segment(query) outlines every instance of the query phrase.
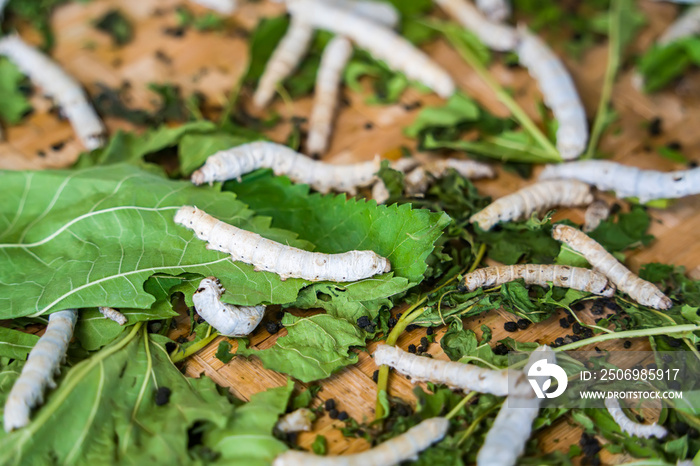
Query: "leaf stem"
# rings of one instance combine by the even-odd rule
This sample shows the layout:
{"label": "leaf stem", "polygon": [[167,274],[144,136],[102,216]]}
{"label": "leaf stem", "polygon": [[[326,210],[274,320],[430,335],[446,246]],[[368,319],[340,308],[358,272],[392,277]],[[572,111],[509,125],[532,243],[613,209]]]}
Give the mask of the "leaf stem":
{"label": "leaf stem", "polygon": [[616,339],[641,337],[691,332],[700,330],[700,326],[689,324],[683,325],[669,326],[646,329],[623,331],[600,335],[561,346],[553,349],[555,351],[567,351],[593,344]]}
{"label": "leaf stem", "polygon": [[457,405],[445,416],[448,420],[453,418],[467,403],[470,400],[476,396],[477,392],[471,391],[463,397]]}
{"label": "leaf stem", "polygon": [[172,355],[171,356],[171,360],[174,364],[179,362],[191,356],[199,351],[209,344],[214,339],[219,336],[219,332],[214,332],[209,335],[205,337],[201,340],[195,343],[188,347],[186,351]]}
{"label": "leaf stem", "polygon": [[475,419],[469,426],[464,433],[457,442],[457,446],[461,445],[473,432],[478,426],[481,422],[487,416],[494,410],[503,404],[502,402],[496,404],[488,409]]}
{"label": "leaf stem", "polygon": [[611,6],[612,10],[609,21],[609,36],[608,61],[604,77],[604,81],[596,116],[592,130],[587,150],[581,159],[589,159],[593,157],[598,144],[606,125],[613,86],[620,63],[621,46],[620,27],[620,23],[622,16],[622,0],[613,0]]}
{"label": "leaf stem", "polygon": [[448,24],[442,24],[435,22],[431,22],[430,25],[442,32],[446,38],[463,58],[477,73],[480,77],[493,91],[500,102],[508,108],[514,118],[523,128],[547,153],[546,160],[542,161],[557,162],[562,160],[556,148],[551,142],[510,95],[491,74],[485,66],[463,42],[460,38],[456,30]]}

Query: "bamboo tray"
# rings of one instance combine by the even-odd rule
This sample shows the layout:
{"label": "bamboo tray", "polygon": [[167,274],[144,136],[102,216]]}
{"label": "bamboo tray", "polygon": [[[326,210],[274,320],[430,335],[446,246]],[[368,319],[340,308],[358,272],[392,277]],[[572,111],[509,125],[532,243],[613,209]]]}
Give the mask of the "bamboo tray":
{"label": "bamboo tray", "polygon": [[[243,2],[225,31],[200,33],[190,28],[180,39],[164,33],[164,28],[176,26],[175,8],[182,3],[174,0],[98,0],[86,4],[74,3],[58,8],[51,19],[57,41],[51,55],[93,93],[98,82],[114,87],[129,81],[132,105],[149,108],[153,97],[146,87],[150,82],[179,84],[185,96],[197,91],[206,96],[206,113],[215,118],[226,102],[226,96],[247,68],[246,31],[253,29],[260,17],[281,14],[283,8],[270,2]],[[681,142],[684,155],[694,158],[700,146],[700,72],[694,71],[669,90],[645,97],[631,86],[632,71],[623,71],[614,89],[613,102],[622,122],[620,131],[604,136],[601,149],[616,160],[635,166],[665,170],[681,168],[656,154],[652,149],[674,141]],[[342,163],[370,159],[376,154],[387,154],[402,146],[415,148],[414,142],[402,135],[402,128],[411,123],[418,111],[408,103],[437,104],[440,98],[408,90],[397,105],[369,106],[364,103],[369,91],[362,95],[345,90],[343,94],[348,104],[341,108],[327,161]],[[5,129],[5,140],[0,145],[0,168],[19,169],[59,168],[70,165],[82,150],[68,123],[57,118],[46,101],[37,94],[31,100],[36,111],[21,125]],[[658,238],[649,248],[631,253],[630,260],[633,269],[642,263],[657,261],[686,266],[690,274],[700,279],[700,196],[680,200],[667,210],[652,210],[653,224],[650,231]],[[263,368],[258,359],[235,358],[225,365],[214,357],[220,338],[186,362],[187,374],[194,377],[204,373],[245,401],[254,393],[284,384],[286,376]],[[373,418],[376,386],[371,377],[376,367],[368,353],[360,351],[358,363],[319,383],[322,387],[313,405],[334,398],[340,408],[359,421]],[[453,75],[459,87],[492,112],[502,117],[508,114],[481,79],[443,42],[437,41],[425,50]],[[605,43],[594,47],[578,62],[566,60],[590,116],[596,111],[607,55]],[[541,100],[537,87],[524,70],[496,64],[490,69],[504,86],[513,89],[515,98],[537,122],[537,102]],[[365,440],[345,439],[336,428],[344,424],[325,415],[316,421],[313,432],[299,435],[299,444],[307,449],[318,433],[327,437],[330,454],[357,452],[369,448]],[[116,49],[108,37],[92,27],[92,20],[117,7],[131,20],[136,31],[133,42]],[[650,21],[632,48],[646,49],[676,14],[676,6],[644,0],[639,3]],[[570,444],[577,443],[582,431],[564,418],[539,435],[542,451],[567,450]],[[274,140],[283,141],[290,130],[290,117],[310,115],[311,99],[307,97],[286,105],[277,100],[274,106],[285,120],[269,133]],[[558,325],[559,315],[511,336],[523,341],[550,342],[565,333]],[[493,342],[508,336],[502,324],[513,317],[508,313],[495,311],[465,320],[465,326],[481,334],[479,327],[484,323],[493,329]],[[528,183],[502,170],[497,180],[476,182],[481,191],[497,198]],[[412,386],[404,377],[390,375],[390,395],[413,401]],[[261,327],[251,339],[251,346],[269,348],[286,330],[271,336]],[[664,133],[651,138],[645,129],[648,121],[656,116],[662,118]],[[398,344],[405,348],[426,334],[424,328],[402,335]],[[112,134],[118,129],[132,129],[124,121],[107,118],[106,124]],[[557,215],[583,220],[583,210],[560,211]],[[27,27],[19,31],[27,40],[37,42],[39,37]],[[435,342],[429,350],[436,358],[447,359]],[[625,458],[603,454],[603,463],[618,463]],[[631,349],[646,350],[646,340],[636,340]],[[256,114],[249,105],[250,95],[242,95],[242,103],[251,113]],[[186,6],[199,14],[206,11],[190,2]]]}

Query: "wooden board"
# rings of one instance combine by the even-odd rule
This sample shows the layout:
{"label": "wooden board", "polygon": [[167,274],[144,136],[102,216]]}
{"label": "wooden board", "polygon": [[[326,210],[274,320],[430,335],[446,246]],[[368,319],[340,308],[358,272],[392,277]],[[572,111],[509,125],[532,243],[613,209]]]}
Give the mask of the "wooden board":
{"label": "wooden board", "polygon": [[[247,59],[246,31],[252,30],[260,17],[281,14],[282,6],[269,2],[243,2],[239,11],[229,20],[225,31],[201,33],[190,29],[181,39],[165,34],[163,29],[177,25],[175,9],[181,2],[171,0],[99,0],[87,4],[73,3],[58,9],[51,20],[58,40],[51,55],[93,93],[98,82],[113,87],[129,81],[132,104],[148,108],[154,96],[145,88],[150,82],[179,84],[185,96],[197,90],[205,95],[208,114],[215,116],[226,103],[226,96],[245,70]],[[632,70],[625,70],[614,88],[614,106],[621,118],[620,130],[603,138],[602,150],[621,162],[645,168],[669,169],[683,168],[655,154],[654,148],[678,140],[685,155],[694,160],[700,145],[700,72],[694,71],[668,90],[646,97],[631,87]],[[419,101],[424,105],[439,103],[438,97],[408,90],[396,105],[370,106],[364,103],[369,93],[359,94],[343,90],[347,103],[340,111],[327,161],[346,162],[371,159],[376,154],[385,154],[404,146],[415,149],[415,142],[402,135],[402,128],[411,123],[419,110],[407,110],[406,105]],[[31,100],[36,111],[21,125],[4,129],[6,140],[0,144],[0,167],[14,169],[63,167],[73,162],[81,150],[69,124],[50,112],[51,104],[37,94]],[[651,210],[654,221],[651,231],[658,239],[648,248],[630,253],[629,261],[633,269],[642,263],[657,261],[687,266],[690,273],[700,279],[700,212],[700,195],[679,201],[667,210]],[[253,393],[284,384],[286,376],[264,369],[258,359],[235,358],[226,366],[214,357],[219,338],[187,362],[187,374],[194,376],[204,373],[246,401]],[[341,409],[359,421],[372,419],[376,388],[371,376],[377,368],[367,352],[359,352],[359,361],[319,384],[323,387],[314,404],[333,398]],[[507,116],[507,112],[477,75],[445,43],[438,41],[425,50],[452,74],[461,88],[498,116]],[[567,60],[590,117],[595,114],[607,55],[604,43],[595,47],[579,61]],[[550,342],[563,334],[556,317],[513,335],[503,331],[503,322],[515,319],[508,313],[498,311],[465,320],[465,326],[479,333],[483,323],[493,329],[493,342],[510,335],[521,341]],[[494,64],[491,71],[534,119],[538,120],[539,91],[525,71]],[[108,37],[93,28],[91,21],[117,6],[135,23],[135,40],[121,48],[115,48]],[[366,441],[344,438],[336,428],[343,424],[324,416],[315,423],[314,432],[299,436],[299,444],[308,449],[316,434],[326,435],[332,453],[347,453],[368,448]],[[650,22],[632,48],[643,51],[676,15],[676,6],[647,0],[639,2]],[[539,434],[543,451],[565,450],[580,437],[580,430],[566,419]],[[309,116],[312,98],[306,97],[289,105],[276,101],[274,107],[285,120],[269,133],[273,139],[283,141],[289,132],[291,116]],[[502,171],[497,180],[477,182],[478,189],[497,198],[529,183]],[[404,377],[390,376],[390,394],[413,401],[412,386]],[[285,331],[270,336],[262,327],[250,339],[255,348],[269,348]],[[663,135],[651,138],[645,129],[648,121],[655,117],[663,118]],[[418,343],[426,330],[416,330],[398,339],[401,347]],[[123,121],[109,118],[105,121],[111,133],[130,126]],[[582,222],[582,210],[559,211],[558,215]],[[20,32],[26,39],[37,42],[38,36],[25,27]],[[242,103],[252,114],[261,115],[250,107],[250,95],[242,95]],[[436,343],[429,348],[434,357],[446,359]],[[189,2],[187,6],[198,14],[207,11]],[[646,349],[645,340],[635,341],[633,349]],[[615,464],[623,459],[607,457],[603,461]],[[583,315],[591,323],[593,316]]]}

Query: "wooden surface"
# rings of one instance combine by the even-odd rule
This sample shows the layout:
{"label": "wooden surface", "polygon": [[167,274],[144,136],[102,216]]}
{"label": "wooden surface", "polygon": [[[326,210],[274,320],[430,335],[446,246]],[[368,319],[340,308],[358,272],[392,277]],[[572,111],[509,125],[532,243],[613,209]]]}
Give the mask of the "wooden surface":
{"label": "wooden surface", "polygon": [[[51,55],[93,93],[98,82],[115,88],[127,80],[131,85],[130,96],[134,105],[148,108],[154,96],[145,87],[151,82],[180,84],[185,96],[196,90],[205,94],[207,113],[215,117],[226,101],[226,95],[244,71],[247,63],[246,31],[254,27],[259,17],[281,13],[281,6],[268,2],[243,2],[239,11],[228,21],[226,31],[201,33],[190,29],[181,39],[164,34],[162,29],[176,25],[175,7],[182,3],[170,0],[101,0],[87,4],[73,3],[58,9],[51,20],[58,40]],[[602,150],[621,162],[645,168],[669,169],[684,168],[657,155],[654,148],[678,140],[686,157],[695,160],[700,144],[700,74],[696,70],[666,91],[650,96],[642,95],[631,87],[632,70],[625,70],[614,88],[614,107],[620,115],[619,129],[603,139]],[[403,106],[419,100],[426,105],[441,102],[437,97],[408,90],[397,105],[367,106],[364,102],[369,92],[360,95],[346,90],[342,93],[350,104],[341,108],[327,161],[342,162],[371,159],[375,154],[387,154],[401,146],[415,147],[414,142],[402,136],[402,128],[412,122],[419,110],[407,111]],[[6,140],[0,144],[0,167],[13,169],[62,167],[70,164],[81,151],[69,124],[50,112],[51,105],[36,92],[31,100],[36,111],[21,125],[4,129]],[[658,239],[647,249],[630,253],[629,262],[634,270],[641,263],[656,261],[685,265],[691,274],[700,278],[700,244],[698,240],[700,196],[677,201],[669,210],[651,210],[654,221],[651,231]],[[187,374],[195,376],[203,372],[244,400],[266,388],[282,385],[287,376],[264,369],[258,359],[235,358],[225,366],[213,356],[220,340],[216,340],[187,363]],[[315,406],[332,397],[341,409],[359,421],[372,419],[376,387],[370,376],[377,368],[366,352],[359,352],[359,363],[320,383],[323,388],[314,402]],[[504,117],[507,112],[477,75],[442,41],[426,47],[427,52],[450,72],[460,87],[494,113]],[[591,118],[596,110],[607,53],[604,43],[595,47],[578,62],[567,61]],[[541,98],[535,85],[524,70],[508,68],[496,61],[491,70],[503,85],[512,89],[517,100],[531,116],[537,120],[537,104]],[[135,40],[121,48],[115,48],[108,37],[94,29],[90,21],[117,6],[135,23]],[[299,436],[299,444],[308,448],[317,433],[327,436],[331,453],[347,453],[367,448],[366,441],[344,439],[336,427],[343,424],[325,416],[316,421],[314,432]],[[676,15],[676,6],[647,0],[639,3],[650,21],[632,48],[643,51]],[[539,434],[543,451],[565,450],[580,437],[580,430],[564,419]],[[510,336],[522,341],[550,342],[566,332],[558,326],[559,315]],[[494,342],[507,336],[502,324],[514,316],[497,311],[465,320],[465,326],[479,333],[482,323],[492,328]],[[478,189],[497,198],[529,182],[503,172],[496,180],[477,182]],[[287,120],[292,116],[310,116],[311,97],[286,105],[277,100],[274,107]],[[404,377],[390,376],[390,394],[413,401],[412,386]],[[260,327],[250,340],[256,348],[269,348],[285,331],[272,336]],[[664,133],[651,138],[645,129],[649,119],[662,117]],[[402,336],[398,344],[405,348],[425,334],[424,328]],[[270,133],[275,140],[283,141],[291,128],[285,121]],[[130,125],[120,120],[106,119],[110,133]],[[582,210],[565,210],[556,215],[582,221]],[[38,36],[25,28],[20,31],[24,38],[37,43]],[[429,348],[434,357],[446,359],[436,343]],[[242,95],[242,104],[252,113],[249,94]],[[207,11],[189,2],[187,6],[197,13]],[[645,341],[635,341],[632,349],[644,349]],[[616,463],[622,458],[603,457],[605,462]],[[59,151],[51,150],[51,145],[65,143]],[[157,52],[171,60],[157,59]]]}

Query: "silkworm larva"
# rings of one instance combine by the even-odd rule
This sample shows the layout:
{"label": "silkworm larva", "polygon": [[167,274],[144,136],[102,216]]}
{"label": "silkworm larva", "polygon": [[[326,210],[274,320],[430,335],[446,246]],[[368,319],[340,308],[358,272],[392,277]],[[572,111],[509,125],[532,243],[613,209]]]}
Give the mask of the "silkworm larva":
{"label": "silkworm larva", "polygon": [[553,238],[565,243],[578,252],[589,262],[594,269],[604,274],[620,291],[624,292],[641,304],[658,309],[669,309],[672,305],[671,300],[667,297],[653,284],[640,278],[634,274],[604,249],[601,245],[581,231],[569,226],[560,224],[553,227],[552,234]]}
{"label": "silkworm larva", "polygon": [[449,421],[443,417],[436,417],[425,420],[402,434],[384,442],[369,450],[359,453],[341,456],[321,456],[304,452],[290,450],[276,457],[272,466],[389,466],[396,465],[405,461],[417,459],[419,453],[444,437],[449,427]]}
{"label": "silkworm larva", "polygon": [[216,11],[223,14],[229,14],[233,13],[236,9],[237,5],[237,0],[191,0],[205,7]]}
{"label": "silkworm larva", "polygon": [[449,169],[453,169],[459,173],[463,178],[472,179],[491,178],[496,175],[493,169],[490,165],[470,160],[466,160],[449,158],[429,162],[410,171],[404,178],[405,190],[407,195],[412,196],[425,193],[429,184],[429,179],[428,174],[434,178],[438,179],[443,177]]}
{"label": "silkworm larva", "polygon": [[387,27],[393,28],[398,24],[399,18],[398,11],[389,3],[372,0],[326,0],[327,3],[350,14],[360,16]]}
{"label": "silkworm larva", "polygon": [[433,61],[424,53],[390,29],[377,24],[360,16],[352,15],[323,1],[307,0],[288,0],[288,10],[300,20],[304,21],[317,28],[328,30],[342,36],[348,37],[360,47],[369,51],[374,57],[384,61],[392,68],[401,71],[410,79],[414,79],[429,87],[441,97],[446,98],[453,94],[455,90],[454,82],[448,73]]}
{"label": "silkworm larva", "polygon": [[587,160],[547,166],[540,175],[539,180],[558,179],[576,179],[594,186],[603,191],[614,191],[619,198],[636,197],[642,203],[657,199],[679,198],[696,194],[700,194],[700,167],[687,170],[668,172],[661,172],[653,170],[644,170],[610,161],[600,160]]}
{"label": "silkworm larva", "polygon": [[126,316],[117,310],[113,308],[109,307],[99,307],[98,309],[100,313],[104,315],[104,317],[113,321],[120,325],[124,325],[128,322]]}
{"label": "silkworm larva", "polygon": [[604,201],[600,200],[596,200],[588,206],[585,212],[583,231],[588,232],[595,230],[601,223],[609,217],[610,213],[610,206]]}
{"label": "silkworm larva", "polygon": [[201,281],[198,288],[192,298],[197,313],[208,323],[223,335],[240,337],[250,334],[258,325],[264,316],[266,306],[262,305],[249,307],[237,306],[220,301],[225,290],[216,277],[207,277]]}
{"label": "silkworm larva", "polygon": [[490,21],[480,13],[478,9],[467,0],[435,0],[436,5],[437,4],[464,27],[474,33],[488,48],[499,51],[510,51],[515,49],[518,43],[518,35],[515,29],[509,26]]}
{"label": "silkworm larva", "polygon": [[278,243],[251,232],[240,229],[220,221],[201,210],[191,206],[182,206],[175,215],[175,222],[195,232],[197,238],[209,242],[208,249],[231,253],[233,260],[253,265],[256,271],[265,271],[278,274],[283,280],[290,277],[314,281],[352,282],[390,271],[391,266],[388,260],[371,251],[360,251],[356,250],[337,254],[328,254],[306,251]]}
{"label": "silkworm larva", "polygon": [[77,310],[56,311],[50,315],[45,332],[30,352],[26,363],[11,390],[4,407],[4,428],[6,432],[26,426],[30,421],[30,409],[43,402],[43,392],[46,387],[55,388],[53,377],[59,370],[59,366],[66,353],[77,318]]}
{"label": "silkworm larva", "polygon": [[606,277],[600,273],[584,268],[562,265],[519,264],[517,265],[485,267],[468,274],[464,277],[463,288],[470,292],[482,287],[488,287],[514,281],[523,278],[526,284],[547,287],[550,282],[555,286],[580,290],[607,297],[613,296],[615,287],[611,287]]}
{"label": "silkworm larva", "polygon": [[[526,443],[532,433],[532,424],[539,412],[541,399],[533,397],[519,398],[516,402],[510,403],[511,399],[514,395],[509,395],[497,415],[491,428],[487,433],[484,443],[477,456],[477,466],[515,466],[518,457],[524,452]],[[555,363],[555,355],[549,347],[543,346],[532,352],[526,368],[536,361],[542,359],[546,359],[548,363]]]}
{"label": "silkworm larva", "polygon": [[479,212],[470,217],[470,222],[478,224],[481,229],[489,230],[499,222],[528,218],[532,213],[550,209],[557,206],[571,207],[589,204],[593,201],[593,196],[590,192],[590,187],[586,184],[581,182],[561,181],[549,181],[536,183],[497,200]]}
{"label": "silkworm larva", "polygon": [[516,51],[522,66],[526,68],[538,84],[545,103],[552,111],[554,117],[558,123],[557,136],[557,148],[564,160],[576,159],[585,149],[588,138],[588,127],[585,110],[576,90],[573,80],[561,61],[544,42],[525,28],[519,28],[518,32],[520,39]]}
{"label": "silkworm larva", "polygon": [[326,151],[329,137],[331,132],[334,115],[338,101],[338,94],[341,78],[341,74],[352,54],[352,44],[346,37],[336,36],[326,46],[323,52],[316,79],[314,102],[309,124],[309,132],[306,146],[308,154],[321,154]]}
{"label": "silkworm larva", "polygon": [[54,61],[33,47],[25,43],[19,36],[12,35],[0,39],[0,55],[4,55],[14,63],[33,83],[39,87],[60,106],[62,111],[70,122],[79,139],[89,151],[103,146],[105,129],[101,121],[78,82],[70,76]]}
{"label": "silkworm larva", "polygon": [[[427,381],[446,385],[453,389],[493,394],[499,396],[504,396],[517,392],[523,394],[531,390],[529,386],[525,387],[521,383],[522,375],[519,371],[509,370],[495,370],[483,368],[475,365],[434,359],[419,356],[404,351],[397,347],[380,344],[373,354],[377,366],[386,365],[391,367],[401,374],[410,376],[413,383]],[[522,388],[515,389],[516,385]]]}
{"label": "silkworm larva", "polygon": [[490,21],[497,22],[501,22],[507,19],[511,13],[511,6],[508,0],[476,0],[476,6]]}
{"label": "silkworm larva", "polygon": [[296,17],[292,17],[288,28],[285,34],[278,44],[266,65],[253,98],[254,105],[259,108],[265,107],[274,96],[277,84],[282,81],[294,71],[306,53],[313,35],[313,27]]}
{"label": "silkworm larva", "polygon": [[683,38],[695,35],[700,33],[700,6],[696,5],[690,7],[679,16],[664,32],[657,42],[659,45],[663,46]]}
{"label": "silkworm larva", "polygon": [[626,416],[621,408],[617,398],[605,398],[605,404],[606,408],[622,431],[631,435],[643,438],[655,437],[660,439],[665,437],[668,431],[662,426],[655,423],[651,424],[642,424],[635,422]]}
{"label": "silkworm larva", "polygon": [[306,408],[300,408],[281,417],[274,428],[282,433],[291,433],[305,431],[311,431],[312,423],[315,417],[312,411]]}
{"label": "silkworm larva", "polygon": [[290,178],[293,182],[309,184],[314,189],[325,194],[332,190],[355,194],[358,187],[369,186],[375,179],[375,173],[380,169],[380,162],[378,158],[372,161],[346,165],[335,165],[313,160],[283,145],[269,142],[253,142],[222,151],[209,157],[204,166],[192,174],[191,181],[197,185],[232,179],[239,179],[243,175],[259,168],[271,168],[276,175],[284,175]]}

